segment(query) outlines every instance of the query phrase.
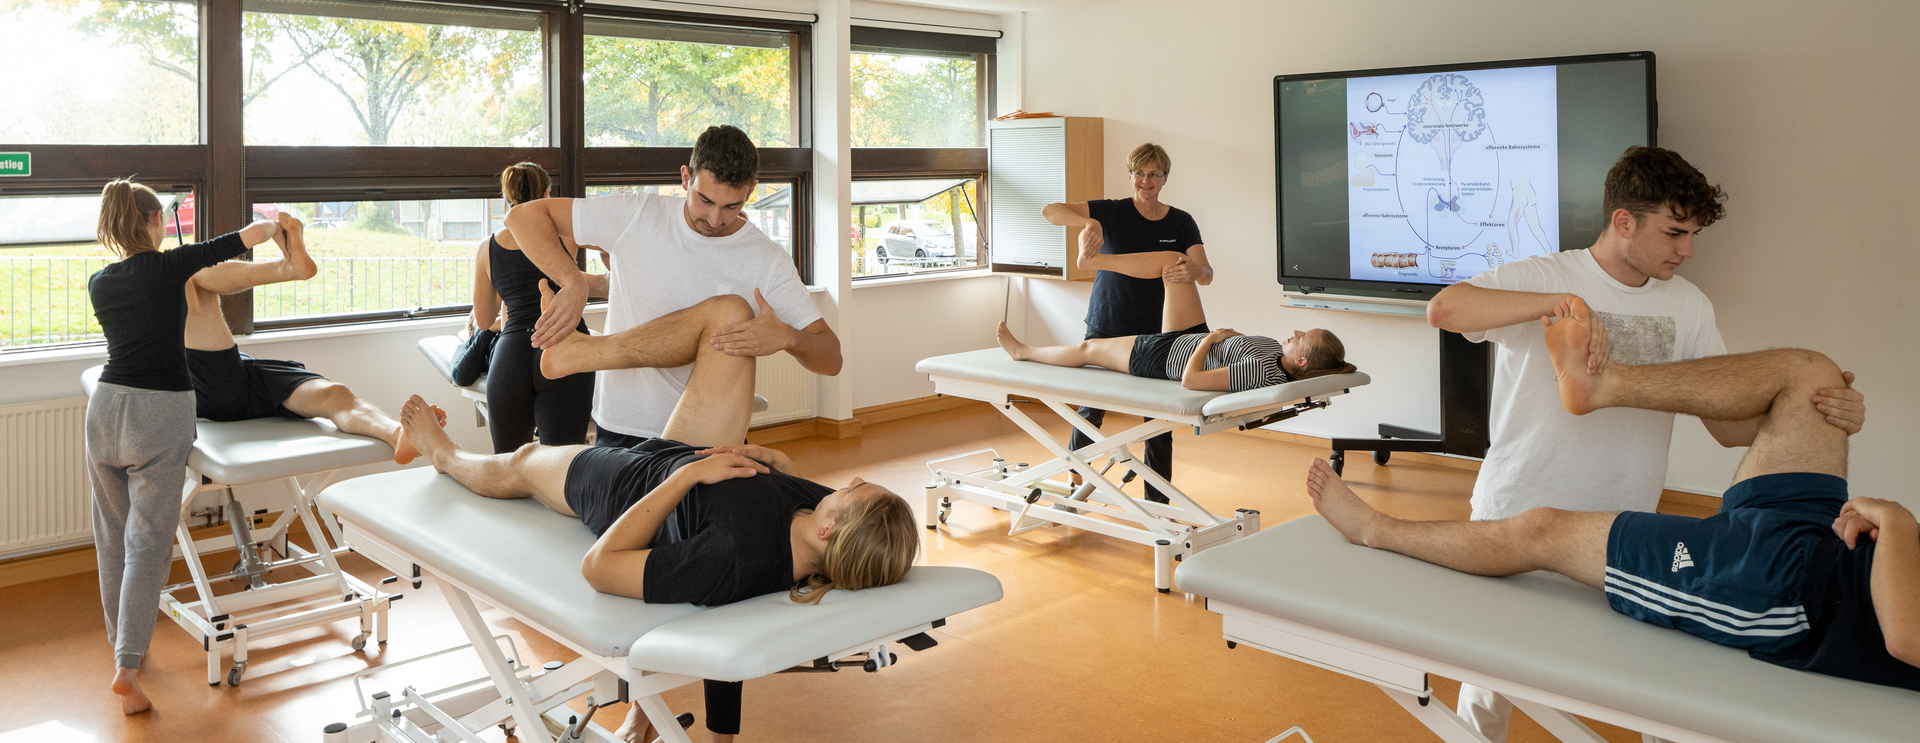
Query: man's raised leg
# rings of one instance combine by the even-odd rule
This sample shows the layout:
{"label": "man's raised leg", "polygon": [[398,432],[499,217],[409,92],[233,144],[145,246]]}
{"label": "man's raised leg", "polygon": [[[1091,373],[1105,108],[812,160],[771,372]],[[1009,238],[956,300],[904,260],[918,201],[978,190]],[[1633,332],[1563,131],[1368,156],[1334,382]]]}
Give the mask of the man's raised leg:
{"label": "man's raised leg", "polygon": [[461,450],[444,431],[437,416],[439,410],[415,394],[401,408],[401,419],[409,441],[430,461],[436,470],[445,473],[478,495],[499,499],[534,497],[559,514],[574,516],[565,499],[565,476],[576,454],[590,447],[582,446],[549,447],[530,443],[509,454],[478,454]]}
{"label": "man's raised leg", "polygon": [[[542,354],[541,371],[548,378],[557,379],[576,373],[616,369],[647,368],[674,368],[694,363],[704,340],[719,326],[753,317],[752,305],[737,295],[720,295],[616,334],[595,336],[575,332]],[[543,300],[553,295],[546,282],[540,282]],[[716,318],[732,318],[723,323]]]}
{"label": "man's raised leg", "polygon": [[[1824,415],[1808,402],[1820,390],[1846,387],[1839,366],[1818,352],[1798,349],[1779,349],[1636,367],[1610,361],[1605,326],[1592,317],[1584,303],[1576,299],[1562,305],[1546,336],[1559,380],[1563,402],[1569,411],[1580,415],[1606,407],[1626,407],[1687,414],[1710,420],[1734,421],[1764,416],[1758,435],[1736,475],[1736,481],[1764,474],[1810,472],[1846,477],[1846,431],[1827,423]],[[1594,365],[1602,370],[1597,376],[1589,373]]]}
{"label": "man's raised leg", "polygon": [[1323,460],[1315,459],[1307,474],[1308,492],[1318,512],[1352,543],[1391,551],[1462,572],[1487,576],[1505,576],[1537,570],[1556,572],[1597,588],[1604,587],[1608,535],[1616,513],[1578,512],[1546,508],[1531,509],[1511,519],[1484,521],[1405,521],[1381,514],[1356,495]]}
{"label": "man's raised leg", "polygon": [[[751,419],[756,359],[750,356],[731,356],[714,349],[708,341],[715,330],[753,317],[753,309],[743,297],[731,294],[717,296],[620,333],[606,336],[570,335],[542,354],[542,375],[557,379],[573,373],[624,368],[671,368],[693,364],[692,375],[662,434],[665,438],[702,447],[743,443]],[[542,283],[542,294],[550,296],[550,290]]]}

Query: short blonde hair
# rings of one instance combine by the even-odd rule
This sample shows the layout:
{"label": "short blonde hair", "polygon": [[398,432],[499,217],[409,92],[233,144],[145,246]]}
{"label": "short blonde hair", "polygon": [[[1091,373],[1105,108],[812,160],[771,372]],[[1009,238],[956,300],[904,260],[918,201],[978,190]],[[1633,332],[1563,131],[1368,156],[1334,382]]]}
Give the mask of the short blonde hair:
{"label": "short blonde hair", "polygon": [[1170,158],[1164,148],[1156,144],[1149,142],[1136,147],[1129,155],[1127,161],[1128,172],[1140,172],[1146,165],[1151,164],[1157,165],[1163,173],[1169,173],[1171,169]]}
{"label": "short blonde hair", "polygon": [[919,542],[919,529],[910,506],[899,496],[879,487],[879,492],[841,509],[834,517],[834,530],[829,539],[818,571],[790,590],[790,599],[795,602],[817,604],[826,593],[836,588],[855,590],[891,585],[902,580],[916,559]]}

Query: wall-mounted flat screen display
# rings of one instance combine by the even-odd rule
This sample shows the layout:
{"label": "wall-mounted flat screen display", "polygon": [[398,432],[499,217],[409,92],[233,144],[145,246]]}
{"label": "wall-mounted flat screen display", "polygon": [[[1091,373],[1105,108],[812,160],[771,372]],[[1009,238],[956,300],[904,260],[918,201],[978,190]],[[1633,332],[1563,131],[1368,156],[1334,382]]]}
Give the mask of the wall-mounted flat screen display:
{"label": "wall-mounted flat screen display", "polygon": [[1605,174],[1628,146],[1654,144],[1657,121],[1652,52],[1281,76],[1274,79],[1279,273],[1280,283],[1301,290],[1422,297],[1479,273],[1525,257],[1591,246],[1605,224],[1602,201]]}

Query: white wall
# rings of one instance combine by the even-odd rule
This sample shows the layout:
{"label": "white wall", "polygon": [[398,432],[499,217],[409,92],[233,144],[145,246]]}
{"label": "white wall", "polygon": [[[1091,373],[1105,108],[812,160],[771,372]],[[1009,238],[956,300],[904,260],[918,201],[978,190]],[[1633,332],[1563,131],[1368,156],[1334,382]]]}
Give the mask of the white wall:
{"label": "white wall", "polygon": [[[1176,165],[1164,198],[1196,215],[1218,274],[1205,296],[1214,326],[1277,332],[1303,327],[1328,327],[1345,338],[1353,361],[1374,376],[1375,384],[1297,422],[1292,431],[1365,436],[1380,421],[1438,426],[1436,332],[1416,320],[1282,308],[1275,270],[1271,76],[1279,74],[1640,50],[1656,52],[1662,144],[1684,154],[1730,194],[1728,219],[1701,234],[1697,257],[1679,271],[1712,297],[1730,350],[1802,345],[1822,350],[1856,373],[1870,406],[1870,422],[1852,445],[1854,492],[1919,501],[1902,460],[1920,448],[1920,394],[1913,386],[1920,363],[1920,254],[1910,216],[1920,198],[1920,142],[1906,128],[1920,116],[1920,60],[1910,35],[1920,24],[1920,4],[1901,2],[1643,2],[1551,3],[1481,0],[1446,5],[1388,0],[1364,3],[1125,0],[1086,7],[1028,11],[1024,17],[1025,108],[1105,118],[1108,163],[1121,163],[1128,149],[1148,139],[1168,147]],[[1695,420],[1682,419],[1677,425],[1669,487],[1716,493],[1726,485],[1739,454],[1718,448]],[[1030,281],[1029,334],[1077,337],[1089,287]],[[1108,166],[1108,196],[1128,194],[1123,167]]]}
{"label": "white wall", "polygon": [[915,363],[927,357],[994,346],[993,330],[1007,303],[1007,280],[997,276],[979,275],[967,278],[884,284],[854,284],[852,307],[858,319],[859,342],[852,345],[844,373],[851,375],[854,409],[932,395],[934,387],[925,374],[914,371]]}

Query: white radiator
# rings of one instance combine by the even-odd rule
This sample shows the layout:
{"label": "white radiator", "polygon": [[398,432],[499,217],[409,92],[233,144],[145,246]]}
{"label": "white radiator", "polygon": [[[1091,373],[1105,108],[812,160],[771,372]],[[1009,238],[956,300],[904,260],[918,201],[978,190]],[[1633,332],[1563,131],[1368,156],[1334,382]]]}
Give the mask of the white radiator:
{"label": "white radiator", "polygon": [[90,484],[88,479],[84,427],[87,397],[76,397],[0,407],[0,558],[53,550],[91,542]]}
{"label": "white radiator", "polygon": [[757,359],[755,392],[769,401],[769,408],[752,416],[751,425],[755,427],[814,417],[816,397],[816,375],[806,370],[788,353],[778,353]]}

